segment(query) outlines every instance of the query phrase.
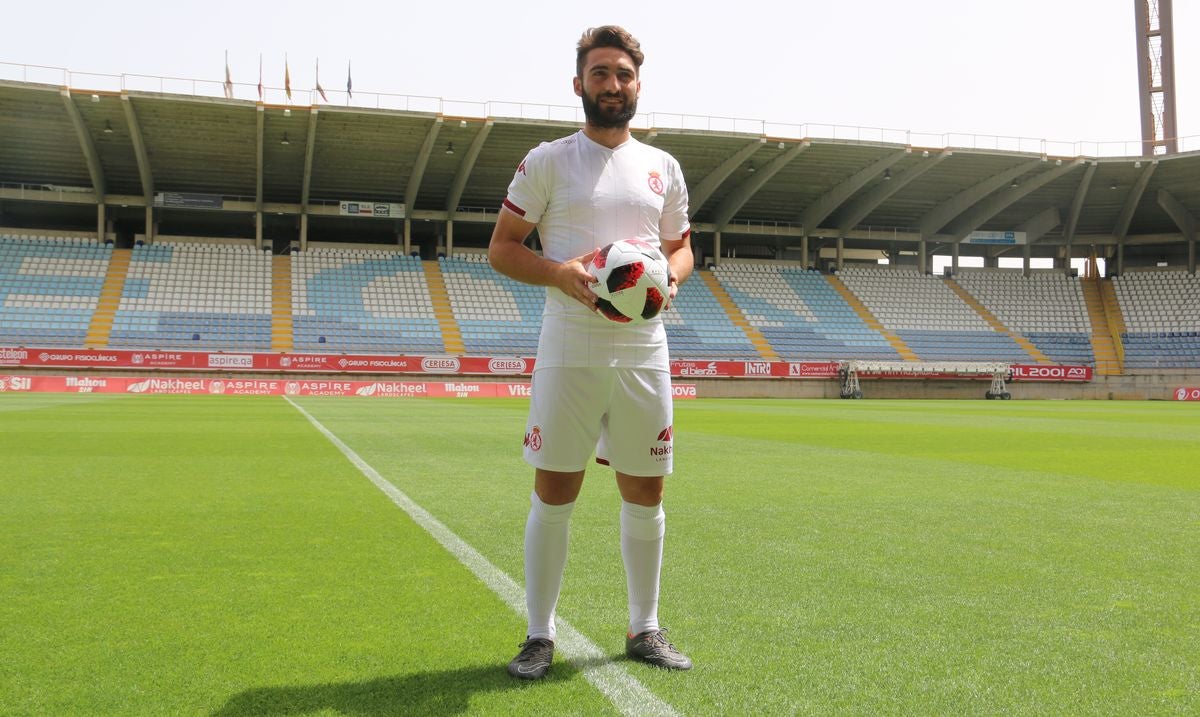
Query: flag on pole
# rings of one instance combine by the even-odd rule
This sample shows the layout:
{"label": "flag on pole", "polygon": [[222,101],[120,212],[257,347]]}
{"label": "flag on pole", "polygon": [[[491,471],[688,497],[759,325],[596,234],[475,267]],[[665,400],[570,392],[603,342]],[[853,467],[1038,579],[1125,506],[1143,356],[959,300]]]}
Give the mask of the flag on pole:
{"label": "flag on pole", "polygon": [[260,102],[263,101],[264,97],[263,74],[262,69],[262,56],[260,52],[260,57],[259,78],[257,88],[259,100]]}
{"label": "flag on pole", "polygon": [[286,52],[285,55],[285,92],[288,100],[290,101],[292,97],[290,74]]}
{"label": "flag on pole", "polygon": [[225,72],[224,93],[225,99],[232,99],[233,95],[233,84],[230,67],[228,61],[228,50],[225,53]]}
{"label": "flag on pole", "polygon": [[348,59],[347,79],[346,88],[348,99],[352,98],[352,90],[351,67],[351,63]]}
{"label": "flag on pole", "polygon": [[316,89],[320,96],[323,102],[328,103],[328,100],[319,80],[319,57],[316,61],[316,68],[315,72],[316,80]]}

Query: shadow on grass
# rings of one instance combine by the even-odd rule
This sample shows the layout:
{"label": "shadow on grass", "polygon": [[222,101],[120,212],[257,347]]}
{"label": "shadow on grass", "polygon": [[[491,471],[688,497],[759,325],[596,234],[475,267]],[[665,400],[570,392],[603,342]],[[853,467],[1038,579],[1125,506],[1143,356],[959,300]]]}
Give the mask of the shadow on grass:
{"label": "shadow on grass", "polygon": [[[426,672],[354,682],[254,688],[232,695],[211,717],[265,716],[306,714],[328,710],[341,714],[368,717],[403,714],[408,715],[443,715],[464,713],[469,709],[471,697],[478,693],[529,688],[531,683],[512,679],[501,664],[453,670]],[[564,661],[556,664],[544,681],[553,683],[568,680],[577,673],[576,665]]]}

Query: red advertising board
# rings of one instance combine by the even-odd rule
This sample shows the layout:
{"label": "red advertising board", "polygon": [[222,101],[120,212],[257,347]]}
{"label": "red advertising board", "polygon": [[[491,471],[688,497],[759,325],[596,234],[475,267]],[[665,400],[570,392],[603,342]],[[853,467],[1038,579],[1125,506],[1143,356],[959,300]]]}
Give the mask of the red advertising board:
{"label": "red advertising board", "polygon": [[[148,377],[5,375],[0,374],[0,392],[50,392],[95,393],[252,395],[289,396],[351,396],[400,398],[423,397],[454,398],[529,398],[531,394],[529,383],[455,381],[364,381],[329,378],[315,379],[251,379],[178,377],[174,376]],[[697,398],[695,384],[674,384],[672,393],[676,399]]]}
{"label": "red advertising board", "polygon": [[21,367],[104,368],[174,370],[255,371],[323,373],[392,373],[530,375],[535,361],[531,358],[495,357],[440,357],[385,355],[226,352],[154,351],[64,349],[0,348],[0,366]]}
{"label": "red advertising board", "polygon": [[837,377],[840,364],[836,362],[791,362],[769,361],[676,360],[671,362],[671,371],[673,376],[692,378],[712,377],[763,378],[810,378],[825,379]]}
{"label": "red advertising board", "polygon": [[1011,378],[1015,381],[1089,382],[1093,379],[1093,367],[1085,366],[1041,365],[1012,365],[1011,370]]}
{"label": "red advertising board", "polygon": [[1178,401],[1200,401],[1200,387],[1179,387],[1173,393],[1174,399]]}
{"label": "red advertising board", "polygon": [[[329,374],[393,374],[530,376],[536,359],[519,357],[476,357],[285,353],[157,351],[13,348],[0,347],[0,367],[149,370]],[[834,361],[795,362],[755,360],[676,360],[671,362],[671,375],[683,378],[745,378],[838,379],[841,363]],[[1085,366],[1013,365],[1012,380],[1041,381],[1092,381],[1092,368]],[[981,378],[981,374],[962,374],[944,370],[921,370],[920,364],[914,364],[915,371],[891,372],[858,368],[859,378],[917,379],[926,378]]]}
{"label": "red advertising board", "polygon": [[[340,354],[159,351],[11,348],[0,348],[0,366],[17,367],[49,367],[81,369],[101,367],[126,369],[240,371],[316,373],[400,373],[450,375],[530,375],[535,365],[534,358],[508,357],[464,357]],[[705,361],[671,361],[672,375],[686,377],[832,378],[837,376],[837,362]]]}

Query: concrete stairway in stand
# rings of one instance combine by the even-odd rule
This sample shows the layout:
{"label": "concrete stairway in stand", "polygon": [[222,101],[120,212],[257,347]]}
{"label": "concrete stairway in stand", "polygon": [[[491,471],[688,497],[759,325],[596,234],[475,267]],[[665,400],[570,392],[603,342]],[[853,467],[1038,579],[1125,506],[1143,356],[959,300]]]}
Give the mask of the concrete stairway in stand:
{"label": "concrete stairway in stand", "polygon": [[732,323],[741,329],[758,353],[764,360],[775,361],[779,360],[779,356],[769,342],[756,327],[752,326],[712,271],[697,271],[705,284],[710,290]]}
{"label": "concrete stairway in stand", "polygon": [[91,318],[85,339],[85,347],[90,348],[103,348],[109,344],[115,314],[119,307],[131,257],[131,249],[113,249],[96,309]]}

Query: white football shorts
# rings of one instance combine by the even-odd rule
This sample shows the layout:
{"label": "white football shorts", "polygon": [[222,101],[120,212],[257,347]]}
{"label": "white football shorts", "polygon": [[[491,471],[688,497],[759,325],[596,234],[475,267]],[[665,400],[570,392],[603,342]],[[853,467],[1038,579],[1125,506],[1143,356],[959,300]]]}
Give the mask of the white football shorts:
{"label": "white football shorts", "polygon": [[673,423],[672,389],[668,371],[639,368],[548,367],[535,369],[532,378],[532,397],[524,444],[524,460],[536,468],[561,472],[573,472],[585,469],[588,458],[595,452],[597,462],[632,476],[663,476],[672,473]]}

